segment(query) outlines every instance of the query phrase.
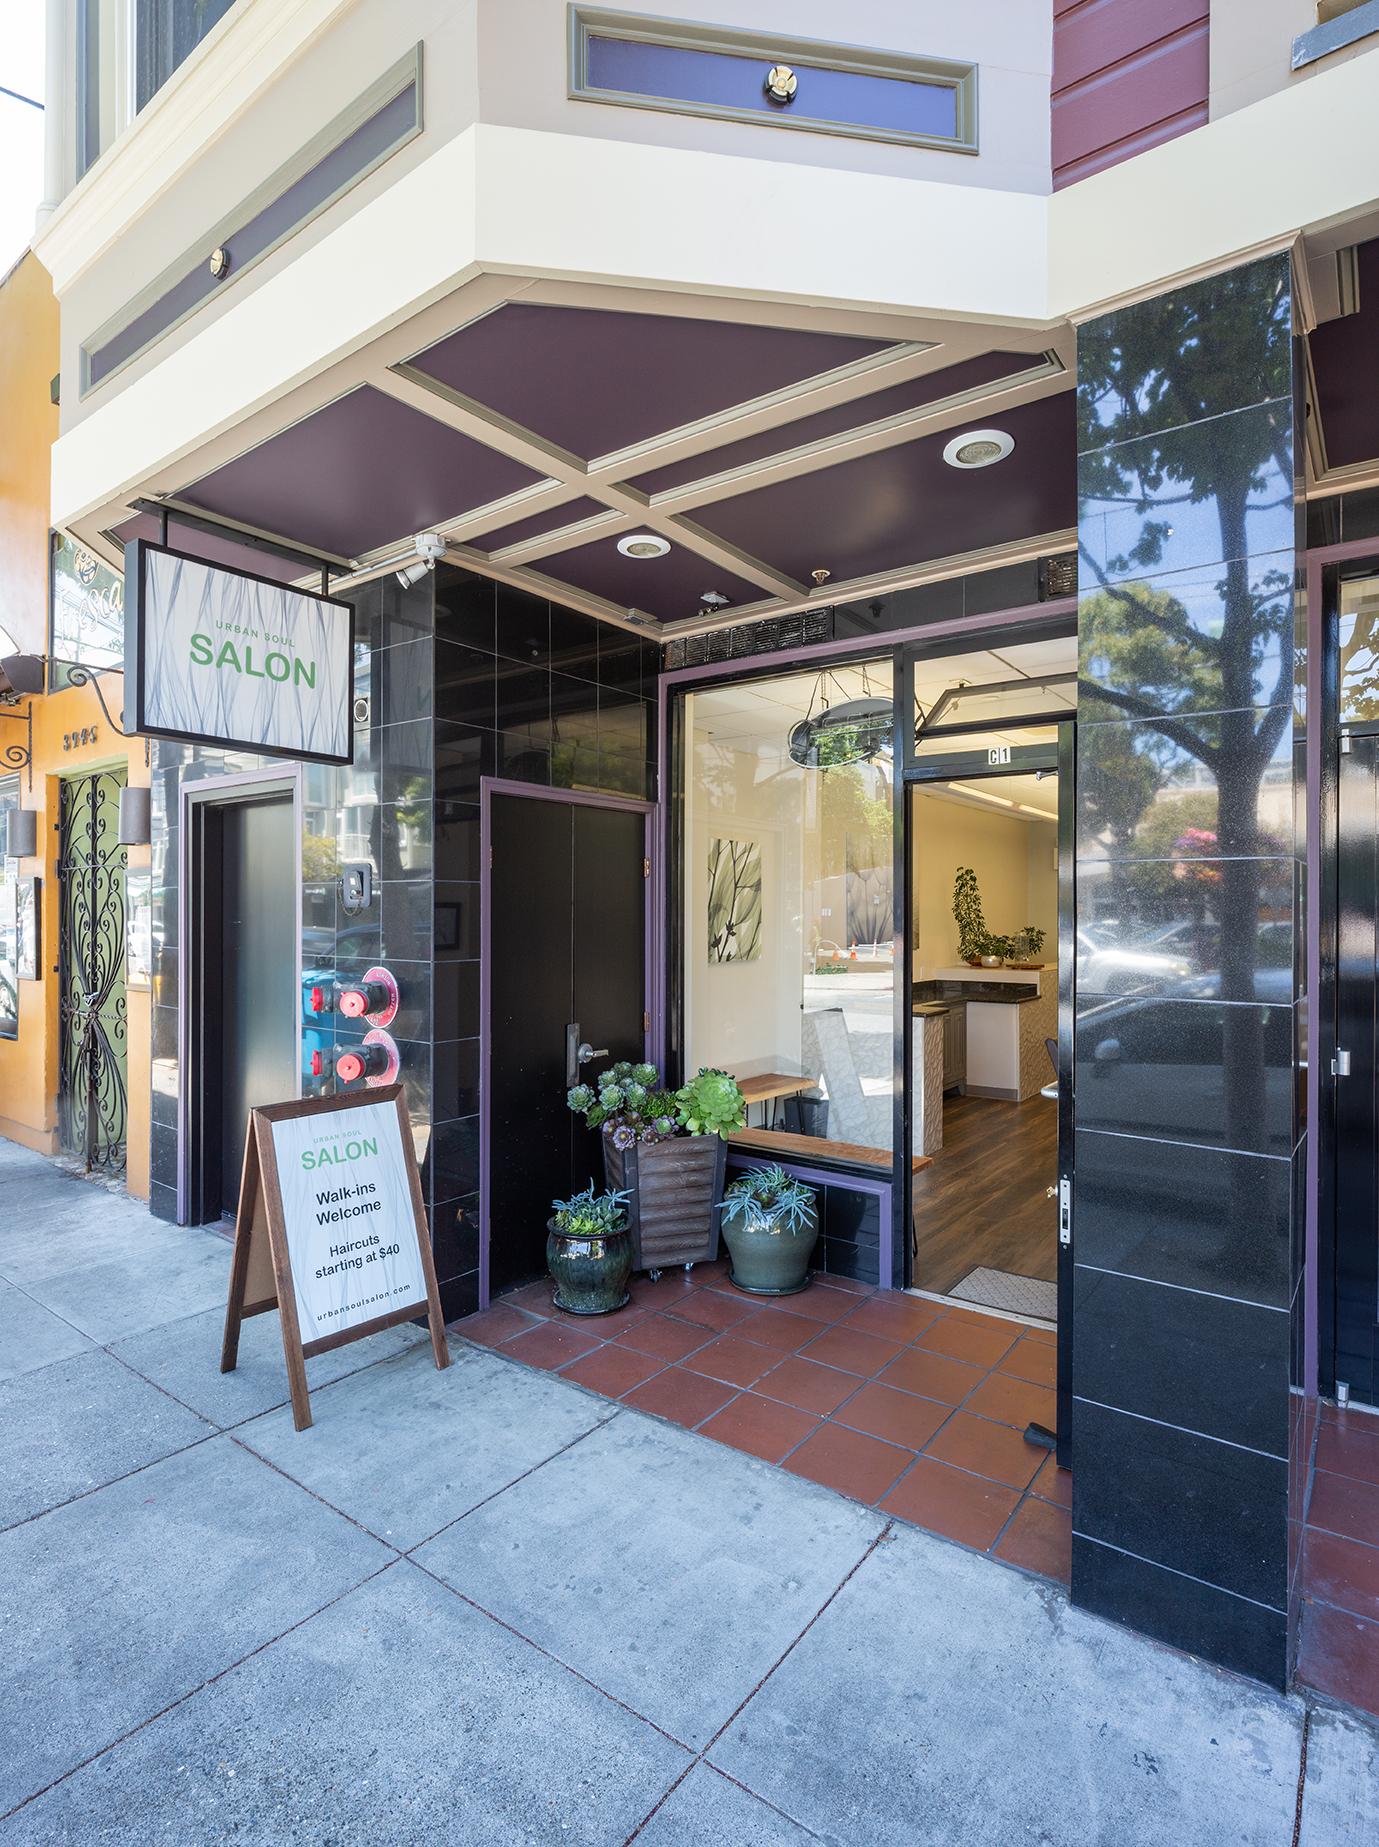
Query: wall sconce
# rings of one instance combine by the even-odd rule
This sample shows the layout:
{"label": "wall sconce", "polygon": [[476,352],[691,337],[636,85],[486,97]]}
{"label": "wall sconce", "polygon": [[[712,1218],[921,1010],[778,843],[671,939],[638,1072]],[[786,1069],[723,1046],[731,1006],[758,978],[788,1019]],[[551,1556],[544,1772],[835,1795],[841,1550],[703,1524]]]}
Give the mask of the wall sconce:
{"label": "wall sconce", "polygon": [[27,858],[37,855],[37,811],[19,808],[9,810],[6,819],[5,855],[11,858]]}
{"label": "wall sconce", "polygon": [[118,843],[122,846],[143,846],[151,844],[151,791],[148,787],[126,786],[119,793]]}

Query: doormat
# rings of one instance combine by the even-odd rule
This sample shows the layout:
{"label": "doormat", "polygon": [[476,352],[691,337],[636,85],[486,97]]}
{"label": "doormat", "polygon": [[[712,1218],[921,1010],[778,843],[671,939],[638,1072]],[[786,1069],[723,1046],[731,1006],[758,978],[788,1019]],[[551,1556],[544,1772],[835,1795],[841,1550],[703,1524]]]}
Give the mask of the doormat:
{"label": "doormat", "polygon": [[1057,1283],[978,1266],[948,1292],[951,1297],[1025,1316],[1053,1322],[1057,1320]]}

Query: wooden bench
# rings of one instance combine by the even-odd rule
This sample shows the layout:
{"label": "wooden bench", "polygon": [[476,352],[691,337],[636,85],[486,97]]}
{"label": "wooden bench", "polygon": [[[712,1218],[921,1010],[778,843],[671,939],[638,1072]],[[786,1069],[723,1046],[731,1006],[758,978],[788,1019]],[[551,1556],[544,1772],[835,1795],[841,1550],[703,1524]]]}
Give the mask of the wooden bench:
{"label": "wooden bench", "polygon": [[[892,1155],[886,1150],[791,1132],[757,1128],[745,1128],[729,1133],[729,1146],[774,1157],[778,1160],[808,1161],[821,1159],[886,1170],[892,1167]],[[912,1173],[932,1165],[932,1157],[920,1155],[912,1159]]]}

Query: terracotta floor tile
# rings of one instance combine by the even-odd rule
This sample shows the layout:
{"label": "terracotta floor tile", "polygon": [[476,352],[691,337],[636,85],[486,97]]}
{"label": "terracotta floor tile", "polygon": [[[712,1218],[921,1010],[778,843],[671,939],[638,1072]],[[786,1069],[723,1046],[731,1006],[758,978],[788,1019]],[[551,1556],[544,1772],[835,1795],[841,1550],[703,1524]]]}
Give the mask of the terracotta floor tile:
{"label": "terracotta floor tile", "polygon": [[633,1275],[630,1285],[633,1304],[656,1310],[672,1308],[703,1285],[681,1269],[664,1271],[656,1281],[646,1274]]}
{"label": "terracotta floor tile", "polygon": [[949,1407],[874,1381],[866,1384],[835,1412],[835,1420],[849,1427],[917,1451],[926,1444],[949,1414]]}
{"label": "terracotta floor tile", "polygon": [[820,1335],[820,1323],[770,1306],[759,1310],[733,1328],[735,1334],[772,1349],[778,1353],[793,1352]]}
{"label": "terracotta floor tile", "polygon": [[913,1459],[910,1451],[828,1422],[824,1424],[784,1461],[783,1468],[870,1505],[879,1501]]}
{"label": "terracotta floor tile", "polygon": [[1337,1533],[1362,1543],[1373,1543],[1379,1532],[1379,1485],[1358,1481],[1317,1468],[1315,1473],[1308,1517],[1309,1526]]}
{"label": "terracotta floor tile", "polygon": [[893,1341],[882,1339],[854,1328],[846,1321],[828,1327],[814,1335],[804,1357],[840,1368],[861,1377],[872,1377],[905,1349]]}
{"label": "terracotta floor tile", "polygon": [[998,1371],[1032,1383],[1052,1388],[1056,1382],[1056,1347],[1021,1337],[999,1363]]}
{"label": "terracotta floor tile", "polygon": [[1005,1373],[993,1372],[964,1401],[964,1411],[991,1418],[1021,1431],[1032,1421],[1052,1430],[1056,1414],[1056,1398],[1052,1388],[1033,1384]]}
{"label": "terracotta floor tile", "polygon": [[531,1366],[553,1370],[603,1344],[591,1335],[565,1324],[559,1325],[548,1321],[538,1324],[504,1343],[500,1351]]}
{"label": "terracotta floor tile", "polygon": [[973,1476],[922,1455],[880,1504],[880,1510],[984,1552],[991,1546],[1020,1499],[1017,1491]]}
{"label": "terracotta floor tile", "polygon": [[1056,1348],[1058,1335],[1055,1328],[1029,1326],[1022,1326],[1020,1330],[1022,1338],[1041,1344],[1045,1344]]}
{"label": "terracotta floor tile", "polygon": [[779,1355],[772,1349],[738,1337],[735,1330],[711,1341],[685,1360],[684,1364],[697,1373],[742,1387],[750,1386],[779,1362]]}
{"label": "terracotta floor tile", "polygon": [[946,1317],[922,1332],[915,1345],[986,1368],[994,1367],[1016,1342],[1015,1328],[993,1321],[981,1326],[971,1321]]}
{"label": "terracotta floor tile", "polygon": [[640,1353],[628,1347],[608,1343],[563,1367],[561,1376],[571,1379],[610,1398],[619,1398],[661,1370],[666,1362],[658,1356]]}
{"label": "terracotta floor tile", "polygon": [[528,1313],[498,1302],[487,1310],[469,1316],[454,1324],[454,1330],[466,1339],[494,1348],[517,1334],[537,1325]]}
{"label": "terracotta floor tile", "polygon": [[819,1285],[838,1289],[851,1294],[862,1296],[874,1296],[877,1292],[876,1286],[852,1278],[826,1273],[815,1273],[814,1282]]}
{"label": "terracotta floor tile", "polygon": [[811,1282],[810,1286],[801,1292],[778,1299],[781,1307],[791,1313],[821,1323],[836,1321],[865,1305],[853,1294],[830,1287],[820,1287]]}
{"label": "terracotta floor tile", "polygon": [[1046,1501],[1027,1495],[995,1548],[995,1556],[1066,1585],[1070,1580],[1072,1527],[1070,1511]]}
{"label": "terracotta floor tile", "polygon": [[1307,1528],[1304,1540],[1303,1589],[1306,1596],[1379,1622],[1379,1544],[1367,1545],[1329,1533]]}
{"label": "terracotta floor tile", "polygon": [[926,1454],[1009,1486],[1022,1489],[1030,1484],[1046,1453],[1030,1445],[1012,1428],[973,1416],[960,1409],[954,1412],[925,1449]]}
{"label": "terracotta floor tile", "polygon": [[1298,1679],[1311,1687],[1373,1714],[1379,1714],[1379,1625],[1321,1604],[1304,1603],[1297,1673]]}
{"label": "terracotta floor tile", "polygon": [[623,1402],[688,1427],[693,1427],[723,1407],[736,1393],[736,1388],[672,1365],[624,1395]]}
{"label": "terracotta floor tile", "polygon": [[1347,1419],[1323,1420],[1317,1436],[1316,1467],[1362,1481],[1379,1484],[1379,1418],[1356,1412]]}
{"label": "terracotta floor tile", "polygon": [[819,1426],[819,1420],[803,1411],[762,1397],[752,1391],[744,1391],[701,1426],[701,1433],[770,1462],[777,1463]]}
{"label": "terracotta floor tile", "polygon": [[711,1330],[686,1322],[667,1314],[656,1314],[616,1337],[615,1343],[671,1361],[682,1359],[713,1337]]}
{"label": "terracotta floor tile", "polygon": [[714,1288],[692,1292],[674,1305],[674,1312],[677,1317],[717,1332],[723,1331],[746,1319],[755,1312],[755,1304],[746,1296],[732,1295]]}
{"label": "terracotta floor tile", "polygon": [[902,1351],[880,1376],[883,1383],[949,1405],[960,1404],[986,1377],[984,1370],[919,1347],[911,1347]]}
{"label": "terracotta floor tile", "polygon": [[861,1383],[856,1376],[822,1365],[798,1355],[792,1355],[782,1361],[757,1382],[755,1389],[763,1395],[820,1416],[826,1416],[835,1410]]}
{"label": "terracotta floor tile", "polygon": [[551,1298],[553,1286],[549,1279],[542,1279],[505,1293],[498,1299],[502,1306],[521,1308],[538,1315],[549,1317],[555,1312]]}
{"label": "terracotta floor tile", "polygon": [[1072,1508],[1072,1476],[1070,1470],[1060,1469],[1053,1454],[1049,1454],[1032,1483],[1032,1492],[1044,1499],[1065,1508]]}
{"label": "terracotta floor tile", "polygon": [[892,1292],[883,1292],[856,1305],[846,1317],[844,1326],[904,1345],[917,1338],[941,1316],[942,1311],[937,1305]]}

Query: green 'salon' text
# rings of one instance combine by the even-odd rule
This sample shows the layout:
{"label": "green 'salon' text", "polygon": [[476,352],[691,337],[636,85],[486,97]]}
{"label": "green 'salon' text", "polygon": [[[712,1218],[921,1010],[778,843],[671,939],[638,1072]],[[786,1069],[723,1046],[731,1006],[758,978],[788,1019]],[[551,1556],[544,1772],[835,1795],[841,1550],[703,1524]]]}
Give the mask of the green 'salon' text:
{"label": "green 'salon' text", "polygon": [[217,652],[210,637],[200,632],[193,634],[190,641],[190,652],[193,663],[232,671],[250,677],[266,678],[279,683],[286,683],[290,678],[294,686],[304,686],[315,690],[317,667],[316,662],[291,659],[279,651],[270,651],[264,656],[262,669],[256,665],[253,644],[243,643],[242,652],[230,641],[225,641]]}
{"label": "green 'salon' text", "polygon": [[317,1149],[307,1149],[302,1152],[301,1163],[304,1169],[309,1171],[327,1166],[346,1164],[367,1156],[378,1156],[378,1143],[376,1138],[358,1138],[342,1144],[327,1145]]}

